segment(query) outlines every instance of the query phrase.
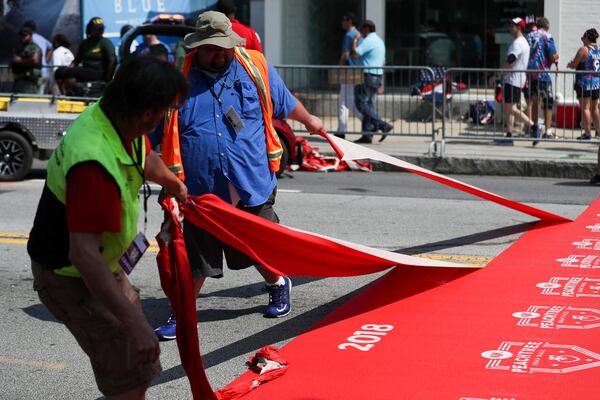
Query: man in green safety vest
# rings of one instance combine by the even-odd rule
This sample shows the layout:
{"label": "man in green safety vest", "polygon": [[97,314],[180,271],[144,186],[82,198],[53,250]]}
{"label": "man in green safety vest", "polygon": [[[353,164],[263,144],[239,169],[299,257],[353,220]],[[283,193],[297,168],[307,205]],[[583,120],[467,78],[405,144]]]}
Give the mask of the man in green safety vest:
{"label": "man in green safety vest", "polygon": [[[183,201],[187,196],[187,187],[168,170],[158,155],[152,151],[145,133],[154,129],[164,116],[166,110],[187,97],[188,86],[184,76],[168,63],[149,57],[137,57],[122,65],[100,100],[88,108],[74,121],[49,161],[47,179],[43,190],[28,244],[28,252],[31,258],[35,289],[41,301],[56,318],[66,326],[89,357],[99,389],[109,399],[142,399],[150,382],[161,370],[159,359],[160,348],[155,334],[142,313],[139,292],[129,281],[127,276],[149,245],[144,235],[137,232],[140,189],[144,186],[146,195],[146,179],[156,182]],[[148,199],[144,195],[144,211]]]}

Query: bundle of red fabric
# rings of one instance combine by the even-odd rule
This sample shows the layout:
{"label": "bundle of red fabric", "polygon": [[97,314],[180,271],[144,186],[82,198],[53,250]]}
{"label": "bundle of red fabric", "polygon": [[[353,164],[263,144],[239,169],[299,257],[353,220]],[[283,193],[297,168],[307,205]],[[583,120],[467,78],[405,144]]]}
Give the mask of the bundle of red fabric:
{"label": "bundle of red fabric", "polygon": [[248,364],[250,369],[254,374],[250,376],[246,375],[216,392],[218,400],[234,400],[242,397],[263,383],[270,381],[279,377],[286,373],[288,366],[288,362],[279,355],[278,349],[272,346],[266,346],[249,359]]}
{"label": "bundle of red fabric", "polygon": [[157,261],[162,289],[167,296],[177,317],[177,342],[182,365],[188,377],[194,399],[213,400],[217,399],[206,376],[200,352],[196,313],[196,300],[194,294],[193,281],[183,237],[182,227],[178,217],[177,203],[174,198],[168,197],[161,202],[166,217],[160,233],[156,237],[160,250],[157,256]]}
{"label": "bundle of red fabric", "polygon": [[332,156],[325,156],[319,153],[319,148],[311,146],[306,139],[302,137],[298,137],[296,142],[298,147],[302,152],[302,160],[299,166],[300,170],[315,172],[344,171],[348,170],[370,172],[373,168],[370,162],[354,160],[343,161],[336,157]]}

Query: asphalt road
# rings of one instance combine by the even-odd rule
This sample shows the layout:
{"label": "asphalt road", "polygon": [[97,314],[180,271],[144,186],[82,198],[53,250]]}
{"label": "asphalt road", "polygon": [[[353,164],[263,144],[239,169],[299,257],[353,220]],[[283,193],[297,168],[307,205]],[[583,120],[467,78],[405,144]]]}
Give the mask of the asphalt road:
{"label": "asphalt road", "polygon": [[[417,253],[452,261],[484,265],[515,241],[531,224],[532,218],[427,181],[420,177],[399,173],[346,173],[326,174],[296,173],[280,180],[277,209],[283,223],[290,226],[393,251]],[[40,178],[18,183],[0,184],[0,304],[0,333],[0,399],[79,399],[100,397],[87,359],[65,328],[53,320],[32,291],[32,284],[25,244],[43,184]],[[294,311],[287,318],[272,320],[263,318],[261,311],[268,300],[256,271],[227,272],[224,279],[208,281],[197,303],[201,346],[209,378],[215,388],[223,386],[245,371],[245,361],[248,355],[267,344],[283,345],[378,276],[336,279],[294,278]],[[575,217],[598,196],[598,189],[577,181],[487,177],[458,177],[468,182],[503,195],[570,217]],[[153,254],[147,254],[130,278],[142,291],[144,311],[153,326],[160,324],[169,313],[169,306],[160,288]],[[163,372],[147,393],[150,399],[191,399],[174,341],[161,344]],[[153,201],[149,214],[148,236],[153,236],[158,230],[162,213]]]}

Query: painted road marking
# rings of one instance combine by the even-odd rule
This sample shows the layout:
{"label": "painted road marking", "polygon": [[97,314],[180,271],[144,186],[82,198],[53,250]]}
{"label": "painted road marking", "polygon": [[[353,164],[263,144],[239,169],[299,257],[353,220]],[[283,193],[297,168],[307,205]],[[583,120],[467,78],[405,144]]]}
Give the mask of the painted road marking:
{"label": "painted road marking", "polygon": [[277,189],[277,192],[280,193],[302,193],[302,191],[301,190],[289,189]]}
{"label": "painted road marking", "polygon": [[53,370],[62,370],[67,366],[63,363],[54,363],[42,361],[32,360],[28,360],[11,357],[0,356],[0,364],[9,365],[29,366],[32,367],[43,368]]}
{"label": "painted road marking", "polygon": [[[493,258],[488,257],[461,255],[433,254],[421,253],[419,254],[411,254],[412,256],[436,260],[450,261],[459,262],[471,266],[481,267],[487,265]],[[4,232],[0,232],[0,244],[7,244],[24,245],[27,243],[28,235],[26,234]],[[159,249],[157,242],[154,240],[149,240],[150,246],[147,250],[151,253],[157,253]]]}

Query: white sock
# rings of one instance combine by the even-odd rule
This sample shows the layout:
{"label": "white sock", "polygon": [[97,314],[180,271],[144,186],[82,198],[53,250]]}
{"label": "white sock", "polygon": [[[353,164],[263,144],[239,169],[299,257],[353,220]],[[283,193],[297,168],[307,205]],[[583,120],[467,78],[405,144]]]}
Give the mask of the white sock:
{"label": "white sock", "polygon": [[276,282],[272,283],[267,283],[268,286],[280,286],[285,284],[285,281],[283,277],[281,275],[278,280]]}

